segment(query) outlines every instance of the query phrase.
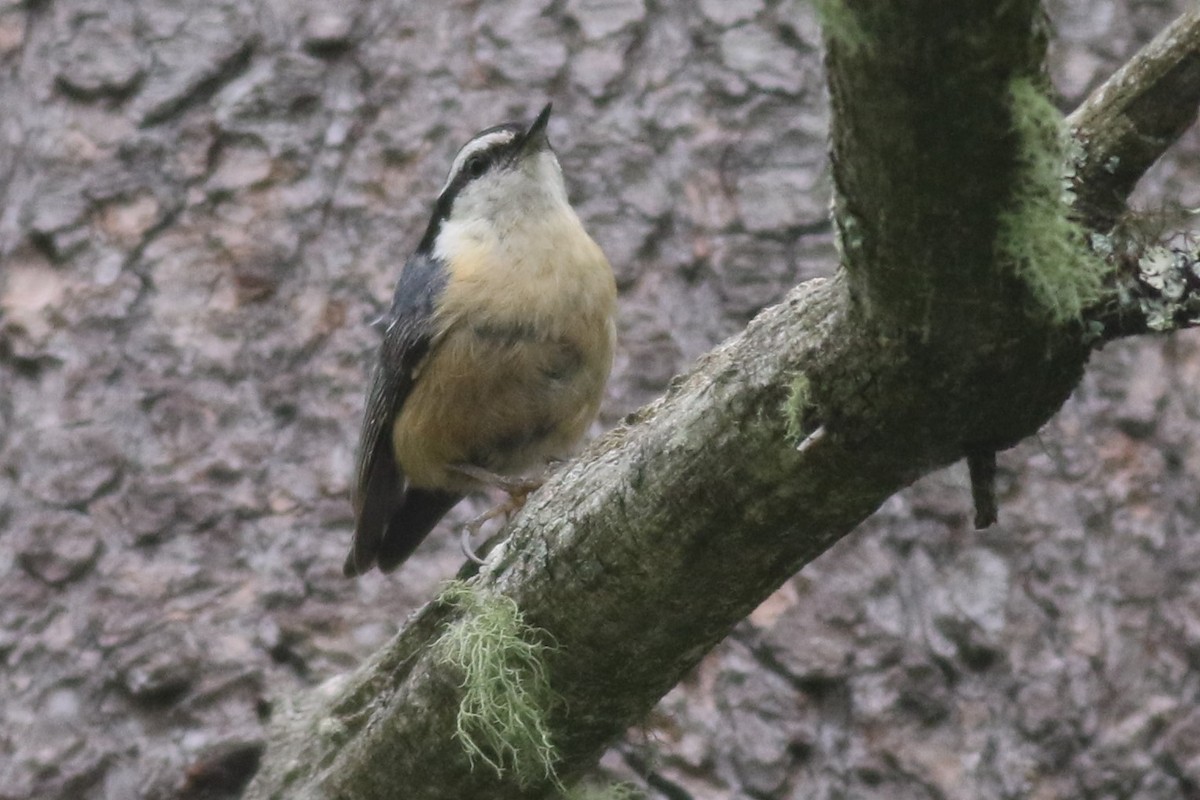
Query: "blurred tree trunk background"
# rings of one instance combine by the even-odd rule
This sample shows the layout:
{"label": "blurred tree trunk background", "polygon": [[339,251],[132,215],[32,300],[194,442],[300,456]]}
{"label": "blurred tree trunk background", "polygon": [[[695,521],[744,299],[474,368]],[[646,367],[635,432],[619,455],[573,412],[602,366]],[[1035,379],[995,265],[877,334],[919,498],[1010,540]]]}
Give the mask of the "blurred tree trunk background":
{"label": "blurred tree trunk background", "polygon": [[[738,0],[659,5],[637,0],[450,4],[0,0],[0,660],[0,798],[234,798],[256,766],[273,703],[353,667],[381,645],[461,562],[456,537],[436,532],[397,576],[344,581],[339,570],[349,539],[349,483],[374,316],[418,236],[453,150],[476,129],[556,103],[552,132],[577,209],[614,264],[622,291],[620,349],[599,431],[663,392],[671,377],[805,278],[830,274],[837,260],[829,220],[828,115],[817,18],[806,2]],[[652,798],[1200,797],[1200,424],[1200,338],[1194,333],[1109,344],[1042,436],[999,456],[1000,525],[975,533],[965,467],[938,472],[887,501],[875,517],[774,594],[603,759],[600,778],[633,782]],[[1185,0],[1055,0],[1050,65],[1062,108],[1068,110],[1185,7]],[[1169,199],[1200,206],[1200,141],[1194,129],[1142,183],[1136,202],[1153,210]]]}

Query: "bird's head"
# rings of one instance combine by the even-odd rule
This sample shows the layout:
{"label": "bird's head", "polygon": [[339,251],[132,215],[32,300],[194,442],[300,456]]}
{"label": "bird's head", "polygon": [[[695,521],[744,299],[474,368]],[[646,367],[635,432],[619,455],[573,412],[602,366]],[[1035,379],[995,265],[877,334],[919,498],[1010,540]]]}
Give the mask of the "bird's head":
{"label": "bird's head", "polygon": [[422,243],[422,248],[435,249],[439,235],[447,229],[460,230],[464,227],[489,226],[501,232],[526,220],[536,219],[569,207],[561,169],[547,137],[547,128],[552,106],[548,104],[528,127],[518,123],[506,123],[478,132],[457,152],[436,203],[434,213]]}

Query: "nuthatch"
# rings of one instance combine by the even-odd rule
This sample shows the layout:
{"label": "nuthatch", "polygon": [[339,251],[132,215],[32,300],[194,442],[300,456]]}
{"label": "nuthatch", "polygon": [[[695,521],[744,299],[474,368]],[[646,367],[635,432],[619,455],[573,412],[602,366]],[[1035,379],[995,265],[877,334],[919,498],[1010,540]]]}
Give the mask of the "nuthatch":
{"label": "nuthatch", "polygon": [[398,567],[464,494],[481,488],[484,475],[517,475],[540,463],[568,455],[595,417],[611,367],[614,342],[615,282],[609,263],[568,202],[561,169],[548,140],[546,130],[551,108],[548,104],[528,128],[512,122],[479,132],[457,152],[421,242],[401,271],[390,310],[381,320],[384,329],[369,392],[359,448],[354,506],[356,522],[353,546],[343,568],[347,577],[362,574],[376,564],[385,573]]}

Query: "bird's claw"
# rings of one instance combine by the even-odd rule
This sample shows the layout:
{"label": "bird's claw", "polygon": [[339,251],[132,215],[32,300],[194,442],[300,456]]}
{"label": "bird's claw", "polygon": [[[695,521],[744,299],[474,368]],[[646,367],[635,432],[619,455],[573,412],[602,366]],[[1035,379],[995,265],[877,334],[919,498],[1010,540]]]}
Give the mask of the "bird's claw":
{"label": "bird's claw", "polygon": [[476,536],[485,524],[491,520],[503,515],[506,522],[512,514],[522,509],[530,494],[542,486],[545,479],[540,477],[532,478],[504,476],[470,464],[460,464],[451,466],[454,471],[483,484],[500,488],[509,495],[508,499],[465,523],[462,529],[460,543],[463,554],[474,563],[482,565],[484,561],[472,548],[471,539]]}
{"label": "bird's claw", "polygon": [[485,524],[491,520],[503,515],[506,523],[511,515],[523,508],[529,492],[536,486],[519,493],[512,492],[507,500],[491,508],[467,522],[463,526],[460,543],[463,552],[466,557],[477,564],[483,564],[485,560],[475,553],[471,545],[471,539],[476,536]]}

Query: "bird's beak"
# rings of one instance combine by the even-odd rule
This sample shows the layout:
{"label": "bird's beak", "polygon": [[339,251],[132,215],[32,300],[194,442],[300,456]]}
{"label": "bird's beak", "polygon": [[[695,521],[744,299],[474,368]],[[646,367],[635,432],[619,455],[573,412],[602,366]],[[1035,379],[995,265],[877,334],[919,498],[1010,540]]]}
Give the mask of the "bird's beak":
{"label": "bird's beak", "polygon": [[547,127],[553,105],[548,102],[522,137],[520,152],[522,157],[550,147],[547,133]]}

